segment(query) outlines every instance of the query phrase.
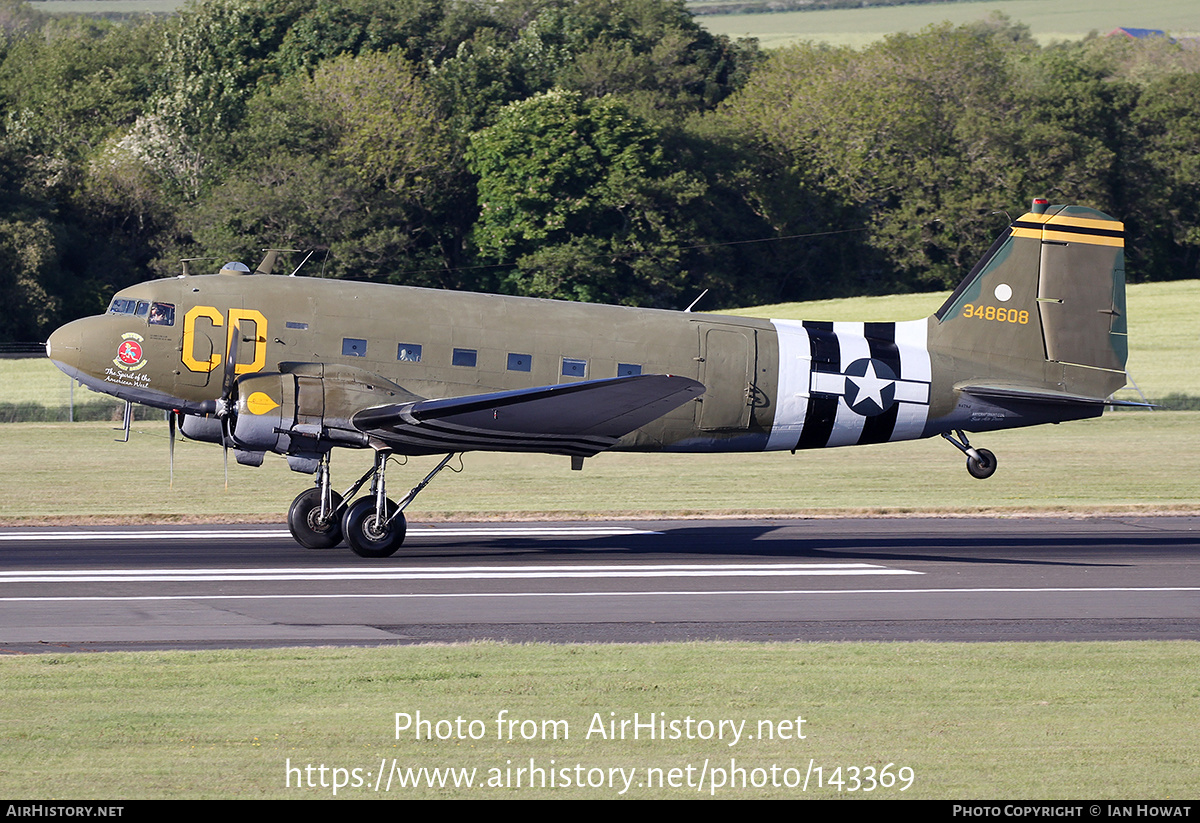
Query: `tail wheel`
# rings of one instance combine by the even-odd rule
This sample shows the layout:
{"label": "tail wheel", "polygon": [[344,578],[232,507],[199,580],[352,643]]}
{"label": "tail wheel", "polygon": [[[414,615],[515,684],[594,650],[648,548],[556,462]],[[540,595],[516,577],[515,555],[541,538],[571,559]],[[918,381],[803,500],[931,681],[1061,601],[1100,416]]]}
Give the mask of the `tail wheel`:
{"label": "tail wheel", "polygon": [[994,454],[990,450],[982,449],[976,449],[979,459],[969,456],[967,459],[967,470],[975,479],[986,479],[992,476],[995,472],[997,468],[997,460]]}
{"label": "tail wheel", "polygon": [[391,556],[400,548],[406,536],[406,521],[403,513],[397,513],[398,505],[390,500],[386,500],[385,513],[388,522],[380,524],[376,516],[374,496],[369,495],[356,501],[347,508],[342,520],[342,531],[352,550],[361,557],[378,558]]}
{"label": "tail wheel", "polygon": [[321,506],[320,488],[313,488],[303,492],[296,497],[289,510],[288,519],[289,530],[298,543],[308,549],[330,549],[340,544],[343,538],[341,519],[335,512],[342,502],[342,496],[335,492],[331,493],[331,508],[326,521],[322,522],[320,518]]}

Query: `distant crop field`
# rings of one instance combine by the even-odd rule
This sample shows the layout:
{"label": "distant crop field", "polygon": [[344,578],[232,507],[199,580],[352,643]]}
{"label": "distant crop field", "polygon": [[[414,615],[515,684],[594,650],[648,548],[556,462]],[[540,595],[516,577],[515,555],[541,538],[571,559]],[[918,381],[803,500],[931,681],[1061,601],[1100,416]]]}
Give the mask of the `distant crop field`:
{"label": "distant crop field", "polygon": [[[1200,35],[1200,4],[1192,0],[1148,0],[1135,4],[1122,0],[995,0],[991,2],[969,2],[804,12],[786,12],[765,14],[701,15],[697,18],[708,31],[733,37],[755,37],[764,47],[777,47],[803,41],[811,41],[858,47],[867,45],[895,32],[916,32],[928,26],[948,22],[958,25],[984,19],[997,12],[1029,26],[1034,36],[1043,44],[1057,40],[1081,39],[1093,31],[1104,34],[1118,27],[1159,28],[1174,36]],[[693,8],[703,7],[704,3],[692,3]]]}
{"label": "distant crop field", "polygon": [[184,0],[36,0],[28,5],[41,12],[56,14],[119,14],[142,13],[172,14],[185,5]]}

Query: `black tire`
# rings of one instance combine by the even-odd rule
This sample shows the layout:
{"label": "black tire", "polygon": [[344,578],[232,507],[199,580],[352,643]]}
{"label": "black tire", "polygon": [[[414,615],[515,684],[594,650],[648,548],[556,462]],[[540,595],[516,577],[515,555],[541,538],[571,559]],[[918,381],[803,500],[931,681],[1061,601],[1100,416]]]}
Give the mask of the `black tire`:
{"label": "black tire", "polygon": [[[406,533],[406,521],[403,513],[396,515],[382,532],[375,530],[375,498],[369,495],[356,501],[347,508],[342,520],[342,531],[352,550],[361,557],[374,558],[388,557],[395,553],[403,543]],[[389,518],[397,512],[398,506],[392,501],[387,499],[385,510]]]}
{"label": "black tire", "polygon": [[995,472],[997,468],[997,460],[994,454],[990,450],[984,449],[977,449],[980,460],[968,456],[967,461],[967,470],[974,478],[981,479],[986,479],[992,476]]}
{"label": "black tire", "polygon": [[[298,495],[294,500],[289,510],[288,517],[289,529],[294,539],[302,546],[308,549],[320,550],[334,548],[342,542],[343,536],[340,517],[335,514],[324,524],[317,522],[320,510],[320,489],[312,488]],[[342,496],[333,491],[331,495],[334,512],[342,501]]]}

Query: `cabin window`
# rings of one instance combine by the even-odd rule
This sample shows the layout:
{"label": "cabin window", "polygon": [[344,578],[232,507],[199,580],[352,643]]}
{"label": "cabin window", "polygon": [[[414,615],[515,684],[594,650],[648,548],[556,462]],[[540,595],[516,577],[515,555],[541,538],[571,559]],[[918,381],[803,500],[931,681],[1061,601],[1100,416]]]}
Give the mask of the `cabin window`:
{"label": "cabin window", "polygon": [[477,362],[477,351],[473,349],[465,349],[453,348],[452,364],[456,366],[475,367]]}
{"label": "cabin window", "polygon": [[531,368],[532,355],[524,354],[508,353],[507,369],[513,371],[529,372]]}
{"label": "cabin window", "polygon": [[617,369],[617,376],[621,377],[626,376],[634,376],[642,374],[642,366],[638,364],[631,364],[619,363]]}
{"label": "cabin window", "polygon": [[285,321],[285,327],[290,330],[308,330],[308,324],[304,322],[290,321]]}
{"label": "cabin window", "polygon": [[343,339],[342,356],[354,356],[361,357],[365,356],[367,349],[367,345],[365,339],[347,338]]}
{"label": "cabin window", "polygon": [[151,305],[149,313],[148,321],[150,325],[174,326],[175,308],[174,304],[156,302]]}
{"label": "cabin window", "polygon": [[562,376],[579,377],[581,378],[586,376],[586,371],[587,361],[583,359],[570,358],[564,357],[562,360]]}
{"label": "cabin window", "polygon": [[398,344],[397,360],[404,362],[421,362],[422,346],[418,344],[404,343]]}

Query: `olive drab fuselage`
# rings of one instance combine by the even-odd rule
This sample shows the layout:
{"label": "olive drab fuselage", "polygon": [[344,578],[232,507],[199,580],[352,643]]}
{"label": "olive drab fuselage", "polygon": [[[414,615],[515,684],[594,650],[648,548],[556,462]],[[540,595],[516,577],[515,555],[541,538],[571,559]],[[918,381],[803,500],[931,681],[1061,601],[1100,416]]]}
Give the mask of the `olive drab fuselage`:
{"label": "olive drab fuselage", "polygon": [[[1090,208],[1037,205],[1010,226],[946,302],[924,320],[867,323],[774,320],[578,303],[258,273],[232,263],[219,274],[154,280],[121,290],[106,314],[69,323],[52,334],[47,352],[60,368],[89,387],[134,402],[174,411],[185,435],[233,446],[242,462],[259,464],[264,453],[284,453],[297,471],[317,472],[335,447],[373,448],[380,453],[450,453],[480,449],[570,454],[574,461],[606,449],[693,452],[792,450],[885,442],[943,435],[990,475],[995,457],[972,449],[963,434],[1098,416],[1111,394],[1125,385],[1126,332],[1122,224]],[[320,523],[333,500],[323,484]],[[374,516],[381,522],[389,517],[380,493]],[[347,525],[358,529],[370,514],[359,510]]]}

